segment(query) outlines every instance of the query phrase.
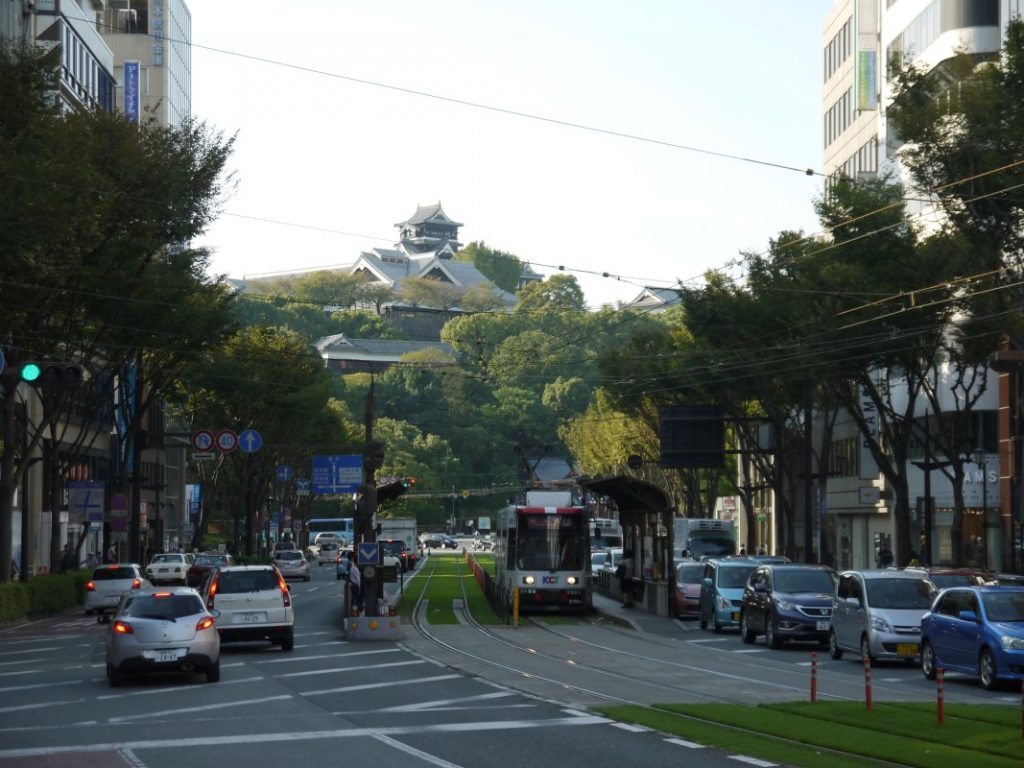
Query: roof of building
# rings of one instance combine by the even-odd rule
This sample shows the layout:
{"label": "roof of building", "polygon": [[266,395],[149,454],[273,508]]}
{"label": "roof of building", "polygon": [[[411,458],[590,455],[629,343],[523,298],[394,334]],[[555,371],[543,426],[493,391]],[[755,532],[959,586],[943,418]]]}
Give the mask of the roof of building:
{"label": "roof of building", "polygon": [[457,227],[463,226],[462,223],[454,221],[444,213],[440,202],[429,205],[418,205],[416,211],[410,218],[403,222],[396,223],[395,227],[402,227],[409,224],[415,224],[426,223],[427,221],[442,222]]}
{"label": "roof of building", "polygon": [[426,349],[434,349],[456,357],[456,351],[446,342],[436,342],[372,339],[352,339],[343,334],[336,334],[316,340],[315,345],[321,356],[330,359],[392,361],[397,361],[405,354]]}

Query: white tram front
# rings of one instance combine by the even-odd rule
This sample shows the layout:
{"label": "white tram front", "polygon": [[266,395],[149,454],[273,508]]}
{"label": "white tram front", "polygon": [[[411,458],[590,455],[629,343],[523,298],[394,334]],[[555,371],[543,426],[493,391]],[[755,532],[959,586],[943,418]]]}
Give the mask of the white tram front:
{"label": "white tram front", "polygon": [[496,578],[502,607],[507,611],[511,609],[514,591],[519,590],[519,610],[523,612],[589,612],[592,606],[589,547],[589,526],[586,508],[579,506],[541,505],[548,501],[569,501],[560,494],[539,494],[528,492],[524,504],[508,506],[499,512],[495,550]]}

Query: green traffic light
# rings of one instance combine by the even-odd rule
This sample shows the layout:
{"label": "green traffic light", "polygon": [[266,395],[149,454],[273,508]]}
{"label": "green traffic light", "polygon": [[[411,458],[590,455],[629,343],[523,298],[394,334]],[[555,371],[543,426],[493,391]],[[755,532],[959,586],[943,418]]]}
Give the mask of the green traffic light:
{"label": "green traffic light", "polygon": [[41,369],[39,365],[35,363],[27,363],[21,367],[21,380],[28,382],[32,382],[37,380],[41,374]]}

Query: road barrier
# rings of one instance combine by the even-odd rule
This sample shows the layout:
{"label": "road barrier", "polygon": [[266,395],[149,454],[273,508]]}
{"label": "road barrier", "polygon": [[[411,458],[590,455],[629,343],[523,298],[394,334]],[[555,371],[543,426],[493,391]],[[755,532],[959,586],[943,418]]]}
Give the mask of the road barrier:
{"label": "road barrier", "polygon": [[939,667],[936,671],[937,714],[937,720],[940,725],[944,722],[944,670]]}
{"label": "road barrier", "polygon": [[870,656],[865,655],[863,659],[865,682],[865,703],[867,712],[872,710],[872,694],[871,671],[871,661]]}
{"label": "road barrier", "polygon": [[817,701],[817,652],[813,651],[811,653],[811,667],[810,690],[810,700],[812,703]]}

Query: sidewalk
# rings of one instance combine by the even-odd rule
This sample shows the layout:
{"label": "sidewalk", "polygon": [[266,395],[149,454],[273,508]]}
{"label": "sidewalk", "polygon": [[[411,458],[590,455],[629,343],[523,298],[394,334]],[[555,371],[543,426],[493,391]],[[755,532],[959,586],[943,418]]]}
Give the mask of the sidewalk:
{"label": "sidewalk", "polygon": [[675,619],[652,614],[638,607],[624,608],[618,599],[603,595],[595,591],[593,595],[593,603],[595,611],[610,618],[639,632],[663,635],[669,634],[678,635],[680,628]]}

